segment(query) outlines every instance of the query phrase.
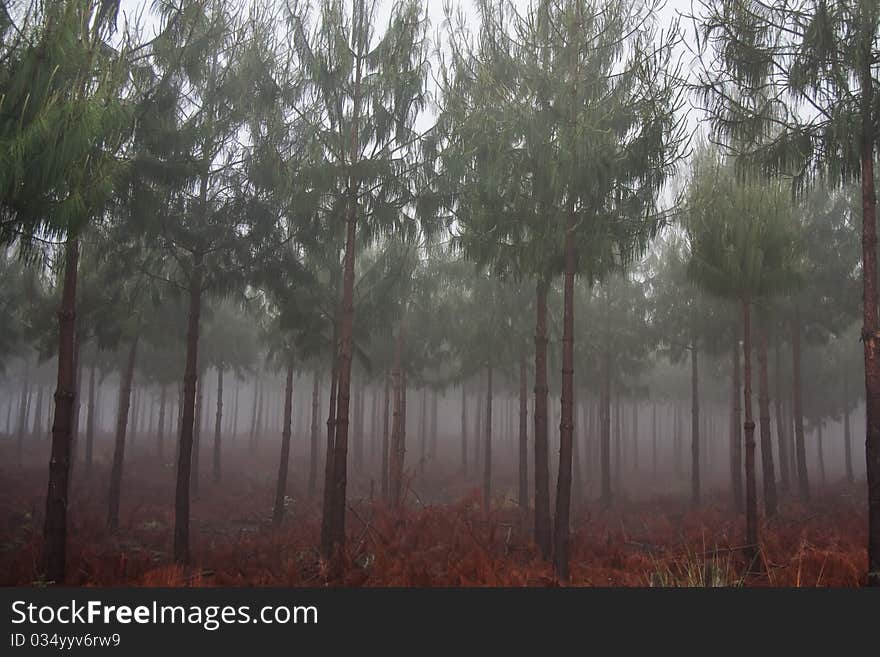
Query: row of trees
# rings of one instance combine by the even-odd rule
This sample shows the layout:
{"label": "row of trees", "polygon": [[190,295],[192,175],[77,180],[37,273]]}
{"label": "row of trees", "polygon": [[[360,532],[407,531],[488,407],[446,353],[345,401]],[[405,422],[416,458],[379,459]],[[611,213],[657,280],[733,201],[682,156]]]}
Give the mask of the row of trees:
{"label": "row of trees", "polygon": [[[294,370],[308,366],[329,371],[321,552],[335,563],[344,548],[353,361],[367,355],[391,375],[386,404],[393,409],[382,479],[393,507],[403,502],[407,378],[423,376],[425,384],[485,376],[484,501],[490,500],[493,380],[499,369],[515,367],[520,389],[519,504],[526,506],[528,342],[534,334],[534,530],[536,543],[564,582],[568,579],[577,362],[600,380],[602,497],[610,503],[611,380],[617,372],[648,357],[650,342],[622,350],[609,310],[633,302],[632,291],[645,286],[666,303],[630,307],[634,330],[649,324],[663,331],[659,344],[676,360],[688,353],[692,366],[692,499],[699,504],[699,354],[732,345],[732,399],[740,398],[738,351],[742,340],[747,538],[752,546],[758,541],[751,361],[753,307],[784,293],[793,310],[774,317],[789,320],[793,363],[794,446],[801,494],[808,493],[803,448],[800,349],[803,314],[796,293],[810,266],[821,269],[828,257],[806,259],[809,229],[847,236],[846,212],[829,209],[842,194],[815,201],[807,229],[791,201],[792,183],[862,177],[865,217],[874,217],[870,86],[843,89],[826,64],[841,57],[859,77],[875,46],[876,16],[796,8],[756,8],[734,1],[708,5],[698,40],[703,64],[698,82],[718,139],[733,155],[699,151],[681,204],[681,227],[653,265],[616,286],[609,277],[642,259],[660,228],[676,216],[660,198],[687,149],[683,109],[688,93],[674,55],[682,30],[659,28],[652,16],[657,4],[642,1],[540,0],[519,12],[503,0],[480,0],[478,30],[452,14],[438,60],[436,123],[420,130],[428,101],[430,53],[425,8],[418,0],[399,0],[382,30],[374,3],[363,0],[240,6],[230,0],[158,1],[147,15],[158,25],[152,37],[123,21],[114,2],[69,1],[13,5],[2,16],[3,158],[0,174],[0,238],[27,259],[53,253],[60,313],[56,338],[58,370],[46,519],[46,575],[62,582],[65,568],[66,512],[79,361],[87,343],[126,345],[111,489],[121,482],[131,382],[138,350],[155,323],[187,316],[182,347],[165,353],[183,361],[175,505],[174,558],[188,561],[191,477],[199,375],[205,372],[204,298],[234,298],[258,309],[271,335],[268,353],[287,379],[277,499],[284,500]],[[863,227],[864,337],[867,384],[871,573],[879,570],[878,439],[874,360],[877,321],[873,221]],[[560,430],[555,509],[551,516],[548,404],[548,301],[561,281]],[[770,446],[768,351],[770,313],[763,313],[757,332],[760,437],[766,512],[775,513],[775,467]],[[217,347],[217,428],[222,414],[222,374],[237,367],[231,346]],[[738,409],[732,404],[731,475],[737,501],[740,475]],[[822,116],[864,117],[858,136],[803,109],[809,103]],[[741,328],[731,335],[729,310],[709,297],[733,297],[741,309]],[[816,25],[839,39],[839,52],[811,47]],[[850,28],[860,30],[863,59],[841,52]],[[860,168],[849,166],[842,134],[862,144]],[[92,289],[110,297],[85,321],[90,276]],[[853,263],[841,263],[834,286],[850,278]],[[458,254],[478,268],[464,278]],[[685,279],[711,294],[682,292]],[[522,322],[524,308],[534,313],[533,330]]]}

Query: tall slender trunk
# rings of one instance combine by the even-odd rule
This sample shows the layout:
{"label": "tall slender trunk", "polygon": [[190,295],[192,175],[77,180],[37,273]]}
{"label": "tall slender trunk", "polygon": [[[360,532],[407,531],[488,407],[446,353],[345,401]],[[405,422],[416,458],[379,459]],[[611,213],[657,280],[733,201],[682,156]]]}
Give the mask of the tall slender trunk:
{"label": "tall slender trunk", "polygon": [[623,489],[621,472],[622,468],[622,443],[621,410],[621,395],[620,386],[616,386],[615,394],[614,419],[614,482],[618,489]]}
{"label": "tall slender trunk", "polygon": [[802,501],[809,501],[810,494],[807,469],[806,453],[804,436],[802,391],[801,380],[801,326],[799,309],[796,304],[791,322],[793,364],[793,375],[792,390],[795,431],[795,443],[798,478],[799,494]]}
{"label": "tall slender trunk", "polygon": [[753,419],[752,402],[751,371],[751,332],[750,303],[747,299],[742,302],[743,318],[744,383],[744,409],[745,459],[747,543],[752,557],[756,555],[758,540],[756,475],[755,470],[755,423]]}
{"label": "tall slender trunk", "polygon": [[167,384],[163,383],[160,386],[160,392],[159,411],[157,435],[157,455],[160,463],[164,463],[164,435],[166,419],[166,410]]}
{"label": "tall slender trunk", "polygon": [[547,410],[548,396],[547,361],[547,302],[548,282],[541,280],[536,284],[536,311],[535,350],[534,454],[535,468],[534,482],[535,488],[535,513],[534,523],[535,541],[545,559],[549,559],[552,551],[552,540],[550,514],[548,424]]}
{"label": "tall slender trunk", "polygon": [[480,438],[482,434],[484,424],[483,417],[484,410],[483,393],[481,389],[482,381],[481,375],[477,380],[476,407],[476,411],[474,431],[474,448],[473,457],[475,472],[479,474],[481,463],[481,442]]}
{"label": "tall slender trunk", "polygon": [[402,366],[402,355],[404,344],[404,336],[402,325],[398,330],[395,347],[393,377],[394,397],[391,440],[389,472],[390,476],[390,495],[392,508],[398,509],[402,506],[404,492],[402,488],[403,468],[405,452],[405,446],[403,442],[404,427],[403,390],[404,386]]}
{"label": "tall slender trunk", "polygon": [[461,416],[461,465],[463,475],[467,476],[468,466],[468,436],[467,403],[467,388],[464,380],[461,385],[462,389]]}
{"label": "tall slender trunk", "polygon": [[862,336],[865,366],[866,450],[866,471],[868,490],[868,571],[867,582],[869,586],[880,586],[880,327],[878,323],[877,246],[876,223],[876,201],[874,171],[875,120],[874,77],[872,58],[867,55],[872,52],[874,32],[866,31],[861,50],[860,86],[862,93],[861,119],[862,125],[860,144],[862,207],[862,240],[863,319]]}
{"label": "tall slender trunk", "polygon": [[94,361],[90,366],[89,383],[88,411],[87,420],[86,435],[85,458],[85,465],[87,474],[91,472],[93,461],[94,438],[95,428],[95,389],[96,365]]}
{"label": "tall slender trunk", "polygon": [[76,294],[79,246],[77,238],[69,238],[66,247],[64,276],[59,316],[59,341],[57,387],[54,395],[55,403],[44,531],[44,561],[46,580],[62,585],[65,577],[67,516],[73,409],[76,394],[75,383],[75,354]]}
{"label": "tall slender trunk", "polygon": [[354,452],[353,466],[356,472],[361,472],[363,468],[363,462],[364,456],[363,445],[364,439],[363,435],[364,429],[363,415],[364,407],[364,386],[362,382],[355,383],[354,404],[354,425],[352,433]]}
{"label": "tall slender trunk", "polygon": [[320,372],[316,369],[313,375],[312,408],[311,413],[310,442],[309,474],[308,485],[308,493],[309,497],[314,497],[317,487],[317,472],[319,441],[319,405],[320,383]]}
{"label": "tall slender trunk", "polygon": [[742,384],[740,379],[739,338],[738,331],[734,331],[733,345],[733,373],[732,382],[733,392],[732,417],[733,421],[731,429],[730,446],[731,461],[730,459],[732,488],[735,508],[737,512],[742,512],[744,508],[743,499],[743,445],[741,395]]}
{"label": "tall slender trunk", "polygon": [[194,425],[192,451],[191,492],[194,498],[198,498],[200,481],[200,439],[205,405],[204,404],[204,378],[205,372],[201,371],[197,383],[194,416]]}
{"label": "tall slender trunk", "polygon": [[[334,442],[337,405],[336,401],[338,386],[338,361],[337,354],[333,355],[331,369],[331,384],[330,388],[326,438],[326,446],[323,488],[323,507],[321,531],[321,550],[325,556],[330,553],[329,534],[329,515],[327,511],[331,502],[334,466],[333,462],[335,457]],[[336,343],[334,330],[334,345]]]}
{"label": "tall slender trunk", "polygon": [[423,387],[420,418],[420,447],[419,470],[420,474],[423,474],[425,469],[425,463],[427,455],[427,387]]}
{"label": "tall slender trunk", "polygon": [[258,379],[258,391],[257,404],[253,445],[253,450],[256,451],[259,447],[260,442],[264,431],[264,409],[267,404],[267,393],[265,389],[265,381]]}
{"label": "tall slender trunk", "polygon": [[380,465],[381,463],[381,491],[382,499],[387,502],[389,495],[389,474],[390,424],[389,420],[391,387],[391,374],[386,370],[384,377],[384,393],[382,409],[383,421],[381,452]]}
{"label": "tall slender trunk", "polygon": [[238,434],[238,420],[239,398],[240,384],[238,380],[234,378],[235,388],[233,406],[233,411],[229,433],[234,440]]}
{"label": "tall slender trunk", "polygon": [[203,255],[198,249],[193,255],[193,267],[190,278],[189,295],[189,310],[186,349],[186,363],[183,384],[183,406],[180,437],[178,450],[175,501],[174,536],[174,560],[178,563],[186,563],[189,559],[190,482],[193,450],[193,435],[195,419],[196,388],[199,374],[198,365],[199,323],[200,319],[203,271]]}
{"label": "tall slender trunk", "polygon": [[657,470],[657,425],[656,402],[653,402],[651,408],[652,438],[652,476],[656,478]]}
{"label": "tall slender trunk", "polygon": [[17,458],[19,466],[21,465],[23,460],[24,444],[25,435],[27,431],[27,420],[29,415],[30,401],[30,364],[27,358],[25,358],[24,373],[24,379],[22,388],[17,435]]}
{"label": "tall slender trunk", "polygon": [[817,426],[817,459],[820,475],[820,484],[824,487],[826,483],[826,475],[823,442],[823,428],[821,420]]}
{"label": "tall slender trunk", "polygon": [[854,478],[852,455],[849,398],[848,386],[846,377],[844,377],[843,387],[844,411],[843,410],[844,433],[845,462],[846,476],[848,483],[853,484]]}
{"label": "tall slender trunk", "polygon": [[576,264],[575,238],[574,233],[576,216],[573,206],[569,209],[568,225],[565,238],[565,260],[563,306],[562,367],[561,398],[560,440],[555,516],[554,539],[554,564],[556,574],[562,582],[567,582],[569,575],[569,546],[574,424],[574,284]]}
{"label": "tall slender trunk", "polygon": [[273,515],[273,525],[276,529],[281,526],[284,515],[286,490],[290,453],[293,384],[294,364],[292,357],[288,362],[284,396],[284,408],[282,434],[282,442]]}
{"label": "tall slender trunk", "polygon": [[490,364],[487,368],[486,419],[484,438],[483,469],[483,492],[482,499],[484,511],[488,511],[491,505],[491,482],[492,460],[492,414],[493,392],[493,368]]}
{"label": "tall slender trunk", "polygon": [[256,442],[257,420],[259,404],[260,390],[261,390],[259,377],[257,375],[254,382],[254,388],[253,405],[251,419],[251,424],[249,438],[249,451],[254,452],[256,448]]}
{"label": "tall slender trunk", "polygon": [[[520,509],[524,511],[528,511],[528,460],[527,427],[528,402],[527,397],[527,367],[525,350],[521,353],[520,370],[519,411],[519,455],[518,502]],[[463,422],[464,427],[464,414]]]}
{"label": "tall slender trunk", "polygon": [[41,411],[43,404],[43,392],[44,386],[38,383],[37,386],[37,393],[31,432],[32,439],[35,440],[39,437],[42,432],[42,422]]}
{"label": "tall slender trunk", "polygon": [[[350,168],[347,193],[346,237],[343,264],[343,278],[341,312],[339,327],[339,353],[337,407],[335,428],[332,485],[329,506],[324,509],[325,514],[329,514],[327,521],[328,533],[324,553],[328,558],[337,550],[342,551],[345,543],[345,525],[349,415],[353,337],[354,303],[353,299],[358,211],[358,182]],[[360,144],[359,130],[361,98],[361,81],[364,53],[364,39],[359,37],[356,41],[352,120],[351,127],[350,162],[356,162]],[[359,27],[354,33],[361,34],[364,27],[364,8],[362,4],[357,19]]]}
{"label": "tall slender trunk", "polygon": [[611,354],[607,349],[603,357],[603,382],[600,402],[601,410],[600,414],[601,430],[600,450],[601,466],[601,501],[603,506],[607,508],[611,505],[612,499],[611,473]]}
{"label": "tall slender trunk", "polygon": [[762,468],[762,478],[764,497],[765,514],[770,517],[776,515],[777,505],[777,499],[771,435],[769,393],[768,364],[766,328],[763,321],[759,321],[757,326],[758,338],[759,392],[759,412]]}
{"label": "tall slender trunk", "polygon": [[221,479],[221,437],[223,397],[223,367],[217,366],[217,390],[216,409],[213,454],[213,482],[218,483]]}
{"label": "tall slender trunk", "polygon": [[691,342],[691,394],[692,398],[691,431],[691,499],[692,505],[699,505],[701,497],[700,464],[699,390],[698,371],[698,353],[697,340],[694,335]]}
{"label": "tall slender trunk", "polygon": [[633,456],[633,471],[637,473],[639,468],[639,442],[638,411],[638,401],[634,398],[632,409],[632,434]]}
{"label": "tall slender trunk", "polygon": [[436,459],[437,447],[438,417],[437,416],[438,404],[436,392],[432,392],[431,400],[430,439],[428,456],[432,460]]}
{"label": "tall slender trunk", "polygon": [[122,480],[125,452],[126,435],[132,392],[132,388],[138,343],[140,333],[136,333],[131,343],[120,389],[114,452],[110,481],[107,526],[109,531],[114,532],[118,530]]}
{"label": "tall slender trunk", "polygon": [[784,425],[782,409],[781,358],[778,333],[774,342],[774,410],[780,466],[780,486],[783,491],[788,492],[790,485],[790,480],[788,448],[788,444],[784,429]]}

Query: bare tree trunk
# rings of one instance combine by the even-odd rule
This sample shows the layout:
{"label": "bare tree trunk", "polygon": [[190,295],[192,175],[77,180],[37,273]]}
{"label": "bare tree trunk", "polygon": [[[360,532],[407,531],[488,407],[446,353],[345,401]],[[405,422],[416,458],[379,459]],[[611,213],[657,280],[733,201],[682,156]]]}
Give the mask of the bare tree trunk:
{"label": "bare tree trunk", "polygon": [[420,449],[419,470],[420,474],[424,474],[425,467],[425,463],[427,456],[427,387],[423,387],[421,403],[420,424]]}
{"label": "bare tree trunk", "polygon": [[402,488],[403,468],[405,453],[405,446],[403,442],[405,417],[403,408],[404,402],[404,383],[402,365],[402,354],[404,343],[403,327],[398,329],[395,350],[393,376],[394,398],[392,425],[390,459],[390,488],[391,504],[393,508],[398,509],[403,505],[404,493]]}
{"label": "bare tree trunk", "polygon": [[848,387],[846,378],[844,375],[844,409],[843,413],[844,429],[845,464],[847,481],[851,484],[854,482],[854,474],[853,470],[851,436],[849,398]]}
{"label": "bare tree trunk", "polygon": [[611,357],[610,352],[606,351],[603,360],[603,383],[600,402],[601,410],[600,416],[601,428],[600,454],[601,460],[601,501],[603,506],[607,508],[611,505],[612,499],[611,472]]}
{"label": "bare tree trunk", "polygon": [[549,457],[548,432],[548,390],[547,365],[547,299],[548,285],[546,281],[540,280],[536,286],[535,372],[534,433],[535,473],[534,477],[535,493],[535,541],[545,559],[549,559],[552,552],[552,542],[550,510]]}
{"label": "bare tree trunk", "polygon": [[652,403],[652,476],[656,479],[657,471],[657,414],[656,401]]}
{"label": "bare tree trunk", "polygon": [[164,462],[164,435],[166,419],[166,407],[167,385],[168,384],[162,383],[160,387],[159,415],[158,419],[157,440],[157,453],[160,463]]}
{"label": "bare tree trunk", "polygon": [[757,497],[755,463],[755,424],[752,411],[751,366],[751,338],[750,303],[747,299],[742,302],[743,314],[744,384],[744,405],[745,419],[744,423],[745,443],[746,513],[747,536],[746,540],[752,557],[757,554],[758,538],[757,511]]}
{"label": "bare tree trunk", "polygon": [[699,387],[698,380],[698,353],[697,340],[694,335],[691,342],[691,393],[692,399],[691,428],[691,503],[696,506],[700,504],[701,497],[700,464]]}
{"label": "bare tree trunk", "polygon": [[492,433],[493,369],[491,365],[487,367],[486,419],[484,439],[483,470],[483,494],[482,499],[484,511],[489,511],[491,504],[491,480],[492,458],[492,443],[491,439]]}
{"label": "bare tree trunk", "polygon": [[338,376],[338,359],[334,353],[331,369],[331,382],[329,398],[326,440],[325,468],[323,486],[323,507],[321,537],[321,552],[326,556],[330,554],[329,520],[330,516],[328,511],[331,500],[334,468],[333,461],[335,457],[334,442],[337,403],[336,403]]}
{"label": "bare tree trunk", "polygon": [[290,453],[293,384],[294,364],[292,357],[288,363],[284,397],[284,415],[282,431],[282,442],[273,515],[273,525],[276,529],[281,526],[284,515],[286,490]]}
{"label": "bare tree trunk", "polygon": [[733,419],[733,425],[731,429],[730,447],[731,455],[731,474],[732,488],[736,512],[742,512],[743,508],[743,443],[742,425],[741,394],[739,347],[739,339],[738,332],[735,332],[733,346],[733,403],[732,407]]}
{"label": "bare tree trunk", "polygon": [[113,462],[111,472],[107,524],[108,530],[114,532],[118,531],[122,478],[125,454],[126,432],[130,406],[139,335],[136,333],[132,341],[120,389]]}
{"label": "bare tree trunk", "polygon": [[191,493],[194,498],[198,498],[200,481],[200,439],[203,416],[204,402],[204,377],[205,373],[201,372],[197,382],[195,407],[194,414],[194,426],[192,451]]}
{"label": "bare tree trunk", "polygon": [[761,447],[762,472],[765,512],[768,517],[776,515],[777,503],[775,476],[771,437],[768,370],[767,345],[766,330],[763,321],[759,321],[757,326],[758,338],[759,392],[759,412]]}
{"label": "bare tree trunk", "polygon": [[57,387],[54,396],[55,404],[44,532],[44,567],[47,581],[62,585],[65,577],[67,517],[73,410],[76,395],[75,380],[75,353],[76,295],[79,244],[77,238],[69,238],[66,246],[64,275],[61,304],[59,312],[59,339]]}
{"label": "bare tree trunk", "polygon": [[817,458],[820,474],[820,484],[824,487],[826,483],[826,475],[823,444],[823,429],[821,421],[820,421],[817,427]]}
{"label": "bare tree trunk", "polygon": [[186,563],[189,559],[190,482],[193,450],[193,436],[195,416],[196,388],[199,374],[198,366],[199,324],[200,319],[203,269],[203,259],[200,250],[193,253],[193,268],[190,279],[189,300],[189,311],[186,350],[186,365],[184,374],[182,424],[178,451],[175,502],[174,548],[174,560],[178,563]]}
{"label": "bare tree trunk", "polygon": [[85,458],[85,465],[87,474],[91,472],[93,461],[94,438],[95,428],[95,388],[96,366],[95,361],[90,366],[89,383],[88,412],[87,418]]}
{"label": "bare tree trunk", "polygon": [[432,461],[436,459],[437,449],[437,441],[438,421],[437,414],[438,404],[436,391],[433,391],[431,398],[431,418],[430,423],[431,427],[430,432],[429,457]]}
{"label": "bare tree trunk", "polygon": [[21,399],[17,435],[17,457],[19,466],[23,463],[24,440],[27,429],[27,422],[29,414],[30,404],[30,365],[28,359],[25,357],[24,376],[24,381],[22,387]]}
{"label": "bare tree trunk", "polygon": [[793,408],[795,428],[795,444],[797,459],[798,480],[800,497],[803,502],[809,500],[810,494],[807,470],[806,454],[803,423],[803,410],[801,380],[801,343],[800,336],[801,330],[799,309],[796,304],[791,322],[793,363]]}
{"label": "bare tree trunk", "polygon": [[[528,511],[528,456],[527,433],[527,416],[528,412],[527,393],[527,368],[525,351],[521,353],[520,370],[519,415],[519,456],[518,501],[521,511]],[[462,425],[464,426],[464,409]]]}
{"label": "bare tree trunk", "polygon": [[781,359],[778,333],[775,337],[774,351],[775,361],[774,366],[774,412],[776,423],[776,428],[780,467],[780,488],[787,493],[790,487],[790,480],[788,448],[788,443],[785,435],[782,408],[782,392]]}
{"label": "bare tree trunk", "polygon": [[221,479],[221,437],[223,397],[223,367],[217,366],[217,394],[216,405],[215,428],[213,451],[213,481],[218,484]]}
{"label": "bare tree trunk", "polygon": [[312,405],[310,435],[310,451],[309,468],[308,495],[313,498],[316,493],[317,485],[317,472],[319,441],[319,419],[320,372],[316,369],[313,375]]}
{"label": "bare tree trunk", "polygon": [[391,386],[391,374],[386,370],[384,378],[384,397],[382,410],[383,418],[383,427],[381,451],[381,491],[382,499],[386,501],[389,499],[389,459],[390,439],[389,429],[390,425],[389,421]]}
{"label": "bare tree trunk", "polygon": [[468,435],[467,412],[467,399],[466,386],[464,381],[462,381],[461,424],[461,465],[463,475],[467,476],[468,466]]}

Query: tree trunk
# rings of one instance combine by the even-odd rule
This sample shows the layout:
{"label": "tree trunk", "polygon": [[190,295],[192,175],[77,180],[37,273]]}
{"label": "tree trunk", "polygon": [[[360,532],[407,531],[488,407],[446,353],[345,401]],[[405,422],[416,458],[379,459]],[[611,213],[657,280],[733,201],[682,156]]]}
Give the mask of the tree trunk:
{"label": "tree trunk", "polygon": [[405,452],[405,446],[403,442],[404,421],[403,408],[403,389],[402,354],[404,343],[403,327],[398,329],[395,350],[393,375],[394,398],[392,422],[390,461],[390,490],[391,504],[394,509],[399,509],[403,503],[402,477]]}
{"label": "tree trunk", "polygon": [[692,337],[691,346],[691,394],[692,398],[691,431],[691,503],[696,506],[700,504],[701,495],[700,466],[699,390],[698,379],[698,350],[696,337]]}
{"label": "tree trunk", "polygon": [[238,419],[239,399],[240,383],[238,379],[234,379],[235,389],[233,407],[233,412],[229,432],[234,441],[238,434]]}
{"label": "tree trunk", "polygon": [[487,371],[486,424],[485,425],[483,463],[483,489],[482,494],[483,510],[488,512],[491,505],[491,480],[492,458],[492,414],[493,392],[493,369],[491,365],[487,367]]}
{"label": "tree trunk", "polygon": [[223,397],[223,368],[218,365],[217,372],[217,394],[216,405],[215,428],[213,451],[213,481],[218,484],[221,479],[221,437]]}
{"label": "tree trunk", "polygon": [[745,460],[747,545],[752,558],[756,557],[758,545],[757,505],[756,477],[755,468],[755,423],[753,419],[752,405],[751,372],[751,342],[750,303],[747,299],[742,302],[743,314],[744,387],[744,408]]}
{"label": "tree trunk", "polygon": [[320,376],[319,371],[316,369],[313,375],[312,408],[311,413],[310,442],[309,476],[308,485],[308,493],[309,497],[314,497],[317,487],[317,472],[319,441],[319,410]]}
{"label": "tree trunk", "polygon": [[391,386],[391,374],[386,370],[384,378],[384,396],[382,409],[383,421],[383,426],[380,463],[381,463],[381,491],[382,499],[387,502],[389,498],[389,473],[390,425],[389,421]]}
{"label": "tree trunk", "polygon": [[874,152],[875,130],[874,122],[875,104],[873,95],[874,75],[871,61],[862,57],[861,77],[862,103],[861,113],[862,123],[861,139],[862,243],[863,319],[862,336],[865,366],[866,448],[866,470],[868,490],[868,573],[867,582],[869,586],[880,586],[880,327],[878,321],[876,202],[874,172]]}
{"label": "tree trunk", "polygon": [[157,434],[157,455],[160,463],[164,463],[164,435],[166,419],[166,408],[167,384],[162,383],[160,387],[160,393],[159,412]]}
{"label": "tree trunk", "polygon": [[528,511],[528,460],[527,427],[528,404],[527,397],[527,368],[525,350],[521,353],[520,372],[519,413],[519,456],[518,501],[521,511]]}
{"label": "tree trunk", "polygon": [[437,441],[438,423],[437,412],[438,408],[437,393],[432,391],[431,402],[430,439],[428,456],[433,462],[436,458],[437,450]]}
{"label": "tree trunk", "polygon": [[732,382],[733,392],[733,403],[732,408],[733,422],[731,430],[730,446],[731,460],[731,478],[735,509],[738,513],[743,511],[743,448],[741,396],[740,396],[742,387],[740,378],[739,339],[738,332],[735,331],[733,345],[733,378]]}
{"label": "tree trunk", "polygon": [[273,525],[276,529],[280,527],[284,517],[286,489],[290,452],[292,409],[293,381],[294,367],[293,357],[288,363],[284,397],[284,409],[282,433],[282,442],[273,515]]}
{"label": "tree trunk", "polygon": [[854,482],[854,477],[852,455],[850,417],[849,398],[847,379],[844,376],[844,409],[843,413],[844,429],[845,465],[847,482],[851,484]]}
{"label": "tree trunk", "polygon": [[[338,359],[334,353],[331,369],[331,384],[330,389],[326,439],[325,468],[323,486],[323,507],[321,533],[321,551],[325,557],[331,552],[329,533],[329,508],[331,501],[334,468],[333,461],[335,457],[334,443],[336,415],[337,406],[336,402],[338,379]],[[332,343],[336,344],[335,338]]]}
{"label": "tree trunk", "polygon": [[569,223],[565,237],[565,260],[563,306],[562,371],[561,396],[560,441],[555,516],[555,538],[554,564],[557,577],[564,583],[568,583],[569,573],[569,544],[574,425],[574,284],[576,264],[575,240],[574,235],[576,217],[572,207],[569,212]]}
{"label": "tree trunk", "polygon": [[467,476],[468,468],[468,436],[467,413],[467,400],[466,385],[462,381],[461,388],[462,386],[461,435],[461,464],[463,476]]}
{"label": "tree trunk", "polygon": [[175,501],[174,540],[174,560],[178,563],[186,563],[189,559],[190,482],[193,450],[193,435],[195,420],[196,389],[198,378],[199,323],[201,307],[203,268],[202,252],[196,251],[193,255],[193,268],[190,279],[189,298],[189,309],[186,350],[186,362],[183,385],[184,392],[183,399],[182,424],[178,450]]}
{"label": "tree trunk", "polygon": [[823,444],[823,429],[821,420],[817,426],[817,460],[820,473],[820,484],[824,487],[826,483],[826,475]]}
{"label": "tree trunk", "polygon": [[30,385],[29,381],[30,375],[30,366],[29,361],[25,357],[24,379],[21,398],[17,436],[17,457],[19,466],[23,463],[24,440],[27,429],[27,420],[29,415],[30,401]]}
{"label": "tree trunk", "polygon": [[762,321],[757,325],[758,339],[759,390],[759,411],[763,489],[764,495],[765,514],[770,518],[776,514],[777,502],[771,434],[769,392],[767,345],[766,329]]}
{"label": "tree trunk", "polygon": [[256,448],[257,419],[259,406],[260,389],[260,381],[259,377],[255,377],[254,386],[253,406],[251,420],[251,425],[249,439],[249,450],[253,453]]}
{"label": "tree trunk", "polygon": [[132,388],[138,343],[140,335],[136,333],[132,341],[120,389],[113,460],[110,481],[107,526],[109,531],[114,532],[118,531],[122,480],[125,453],[126,433],[132,393]]}
{"label": "tree trunk", "polygon": [[806,453],[804,437],[802,392],[801,381],[801,330],[799,309],[796,304],[791,322],[793,363],[793,407],[795,430],[795,444],[797,459],[799,494],[802,501],[808,501],[810,496],[807,468]]}
{"label": "tree trunk", "polygon": [[607,508],[611,505],[612,499],[611,472],[611,357],[610,352],[606,351],[603,360],[603,383],[600,402],[601,408],[600,418],[601,426],[600,454],[601,462],[601,501],[603,506]]}
{"label": "tree trunk", "polygon": [[534,435],[535,470],[534,480],[535,488],[535,541],[545,559],[549,559],[552,551],[552,541],[550,515],[548,426],[548,390],[547,367],[547,297],[548,285],[544,280],[537,282],[536,289],[535,372]]}
{"label": "tree trunk", "polygon": [[421,403],[420,426],[420,447],[419,470],[420,474],[424,474],[425,467],[425,463],[427,456],[427,387],[423,387]]}
{"label": "tree trunk", "polygon": [[89,380],[89,390],[86,433],[85,460],[85,466],[87,474],[91,472],[93,461],[94,438],[95,428],[95,386],[96,364],[93,362],[90,369]]}
{"label": "tree trunk", "polygon": [[195,499],[198,497],[200,481],[200,442],[201,430],[205,405],[204,402],[204,372],[201,372],[196,387],[196,397],[194,415],[194,426],[192,452],[191,493]]}
{"label": "tree trunk", "polygon": [[778,333],[775,339],[774,350],[775,361],[774,366],[774,412],[776,423],[776,428],[780,467],[780,486],[783,491],[788,492],[790,485],[790,474],[788,466],[789,461],[788,450],[788,443],[785,435],[782,408],[781,359]]}
{"label": "tree trunk", "polygon": [[63,584],[65,576],[67,515],[73,410],[76,392],[75,385],[75,343],[77,274],[79,245],[76,238],[70,238],[67,243],[61,305],[59,312],[59,340],[57,386],[54,396],[55,406],[44,531],[44,560],[46,579],[57,584]]}

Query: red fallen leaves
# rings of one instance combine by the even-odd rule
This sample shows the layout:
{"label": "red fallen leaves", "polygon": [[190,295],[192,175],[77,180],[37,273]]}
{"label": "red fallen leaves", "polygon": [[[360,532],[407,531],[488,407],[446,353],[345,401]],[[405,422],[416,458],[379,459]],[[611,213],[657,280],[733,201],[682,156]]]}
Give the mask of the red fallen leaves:
{"label": "red fallen leaves", "polygon": [[[104,472],[96,471],[89,482],[78,481],[72,495],[68,584],[86,586],[553,586],[558,585],[549,564],[541,559],[529,540],[529,519],[513,506],[482,514],[477,489],[472,489],[456,502],[434,505],[411,502],[401,515],[367,499],[352,499],[347,522],[348,540],[341,577],[331,578],[333,570],[315,551],[320,529],[320,501],[304,499],[296,481],[292,487],[293,506],[281,531],[273,532],[270,525],[272,489],[265,477],[228,476],[221,486],[203,481],[201,497],[193,502],[193,567],[170,564],[172,517],[169,473],[147,463],[127,473],[120,533],[111,536],[104,528]],[[574,509],[572,523],[571,584],[576,586],[721,585],[775,586],[857,586],[862,582],[866,560],[866,512],[860,489],[830,488],[807,508],[791,500],[783,502],[778,517],[762,520],[760,562],[750,568],[742,549],[745,520],[731,511],[725,495],[718,495],[697,511],[688,508],[686,501],[672,498],[627,504],[605,511],[592,504]],[[0,585],[38,585],[44,480],[34,471],[3,473],[0,502]]]}

